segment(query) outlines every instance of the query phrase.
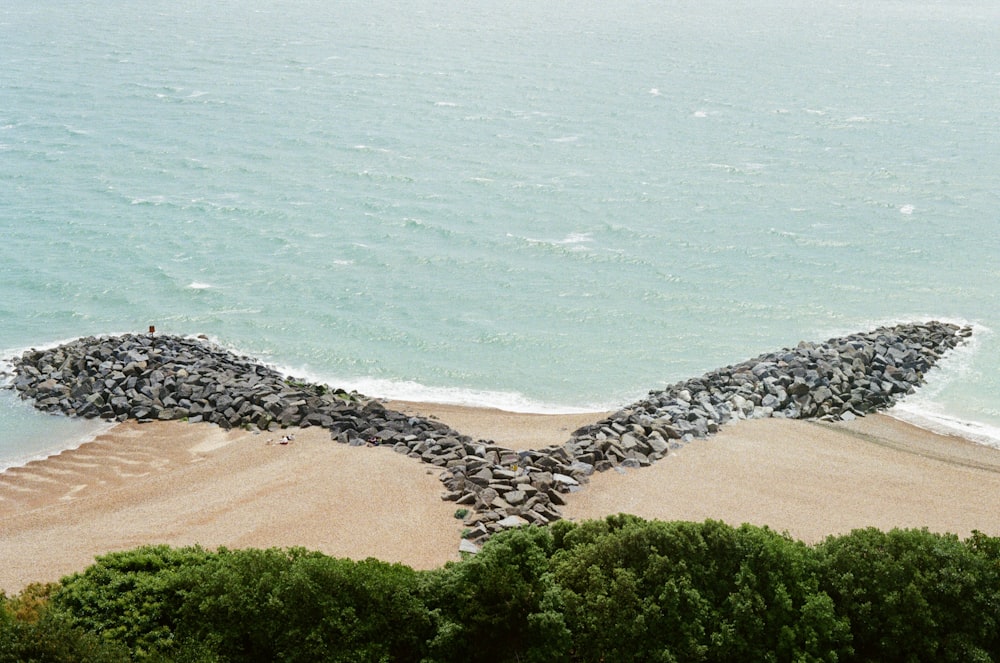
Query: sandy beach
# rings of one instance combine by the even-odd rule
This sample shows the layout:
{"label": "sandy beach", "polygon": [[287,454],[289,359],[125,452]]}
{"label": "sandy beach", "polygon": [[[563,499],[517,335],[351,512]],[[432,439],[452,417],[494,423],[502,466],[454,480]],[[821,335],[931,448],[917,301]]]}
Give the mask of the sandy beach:
{"label": "sandy beach", "polygon": [[[0,591],[16,592],[32,581],[52,581],[86,567],[97,554],[154,543],[236,547],[304,547],[355,559],[372,557],[429,569],[457,559],[461,521],[454,519],[455,504],[443,501],[437,469],[382,448],[349,447],[331,442],[327,431],[316,428],[293,431],[294,441],[281,445],[281,433],[227,432],[209,424],[161,423],[140,425],[129,421],[75,450],[0,473]],[[859,527],[922,527],[965,536],[974,529],[1000,536],[1000,451],[955,438],[933,434],[882,414],[836,424],[772,419],[733,423],[711,438],[697,440],[650,467],[595,475],[562,509],[565,517],[578,521],[626,511],[646,518],[696,520],[715,518],[735,525],[745,522],[766,525],[810,542]],[[390,407],[438,419],[471,436],[514,448],[536,448],[564,442],[573,429],[601,418],[602,414],[542,415],[434,404],[388,403]]]}

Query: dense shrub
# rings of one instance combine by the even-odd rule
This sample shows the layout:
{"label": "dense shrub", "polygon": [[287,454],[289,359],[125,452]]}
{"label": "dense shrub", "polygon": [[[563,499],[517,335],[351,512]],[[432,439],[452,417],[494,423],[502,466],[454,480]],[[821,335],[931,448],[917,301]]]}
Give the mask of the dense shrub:
{"label": "dense shrub", "polygon": [[502,663],[508,661],[538,662],[567,660],[571,635],[564,624],[559,591],[548,569],[548,559],[552,551],[552,536],[548,530],[536,526],[502,533],[496,536],[475,556],[430,574],[428,580],[428,603],[436,608],[437,634],[431,645],[432,661],[478,661]]}
{"label": "dense shrub", "polygon": [[719,523],[648,522],[627,515],[579,524],[560,522],[546,528],[529,527],[497,535],[475,556],[426,573],[372,559],[356,562],[298,549],[204,551],[200,548],[147,547],[100,557],[93,566],[54,585],[29,587],[15,598],[0,596],[0,661],[135,661],[192,663],[262,661],[582,662],[651,661],[1000,661],[1000,539],[976,533],[966,541],[921,530],[859,530],[811,547],[764,528]]}
{"label": "dense shrub", "polygon": [[719,661],[742,660],[771,661],[834,661],[848,651],[849,629],[847,621],[836,616],[831,598],[817,589],[816,565],[808,547],[764,528],[745,526],[735,529],[713,520],[703,524],[650,522],[627,516],[617,516],[576,527],[562,525],[556,528],[560,549],[552,561],[555,578],[562,590],[567,624],[573,633],[579,660],[609,661]]}
{"label": "dense shrub", "polygon": [[73,625],[70,618],[51,609],[49,603],[49,594],[53,586],[32,585],[25,589],[17,597],[8,598],[0,592],[0,663],[118,663],[129,658],[125,647],[104,641],[98,636]]}
{"label": "dense shrub", "polygon": [[128,551],[112,553],[97,558],[96,563],[84,571],[64,579],[60,590],[53,595],[53,604],[59,610],[72,616],[74,624],[100,636],[108,641],[123,644],[140,657],[153,651],[167,649],[175,645],[175,632],[179,613],[184,601],[185,577],[192,569],[206,562],[213,554],[198,547],[173,549],[167,546],[147,546]]}
{"label": "dense shrub", "polygon": [[823,571],[822,585],[834,599],[838,613],[849,619],[853,630],[856,661],[989,661],[998,656],[997,639],[1000,593],[997,580],[998,540],[980,535],[963,544],[956,536],[935,534],[924,530],[893,530],[887,533],[871,528],[855,531],[848,535],[830,538],[816,549]]}
{"label": "dense shrub", "polygon": [[301,550],[252,550],[222,551],[190,574],[191,583],[181,613],[178,635],[186,639],[212,643],[222,660],[243,661],[418,661],[431,634],[429,614],[419,595],[418,573],[408,567],[372,559],[356,562]]}

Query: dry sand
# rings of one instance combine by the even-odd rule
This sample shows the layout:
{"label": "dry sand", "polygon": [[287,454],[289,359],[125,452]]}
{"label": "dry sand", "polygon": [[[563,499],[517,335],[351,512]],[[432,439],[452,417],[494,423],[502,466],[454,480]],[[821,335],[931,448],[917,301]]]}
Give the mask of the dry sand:
{"label": "dry sand", "polygon": [[[149,543],[238,547],[300,546],[358,560],[369,556],[431,569],[458,558],[457,546],[461,523],[453,518],[455,504],[442,501],[438,471],[384,448],[354,448],[331,443],[327,432],[315,428],[296,431],[293,443],[281,446],[279,433],[225,432],[211,425],[175,423],[122,424],[78,449],[0,474],[0,591],[16,592],[32,581],[54,581],[91,563],[95,555]],[[843,425],[770,419],[732,424],[708,440],[697,440],[649,468],[598,474],[562,508],[566,518],[581,520],[627,511],[648,518],[762,523],[810,542],[861,526],[920,527],[966,535],[973,529],[1000,536],[1000,451],[953,438],[936,435],[880,414]],[[393,402],[394,407],[437,418],[464,433],[514,448],[536,448],[564,442],[571,431],[603,415],[528,415],[453,406]]]}

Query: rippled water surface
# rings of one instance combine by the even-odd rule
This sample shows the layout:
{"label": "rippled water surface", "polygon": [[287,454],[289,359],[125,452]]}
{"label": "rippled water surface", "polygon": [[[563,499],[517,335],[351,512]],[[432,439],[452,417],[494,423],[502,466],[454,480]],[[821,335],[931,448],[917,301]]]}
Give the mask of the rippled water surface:
{"label": "rippled water surface", "polygon": [[[1000,6],[986,0],[803,3],[775,0],[648,3],[546,2],[231,2],[67,3],[39,0],[0,8],[0,346],[5,354],[82,335],[142,330],[204,335],[301,375],[378,395],[467,402],[538,411],[620,406],[654,388],[774,349],[903,320],[943,318],[976,325],[975,342],[946,362],[911,408],[960,422],[1000,428],[1000,257],[1000,125]],[[76,423],[37,414],[0,396],[0,461],[41,452],[82,435]]]}

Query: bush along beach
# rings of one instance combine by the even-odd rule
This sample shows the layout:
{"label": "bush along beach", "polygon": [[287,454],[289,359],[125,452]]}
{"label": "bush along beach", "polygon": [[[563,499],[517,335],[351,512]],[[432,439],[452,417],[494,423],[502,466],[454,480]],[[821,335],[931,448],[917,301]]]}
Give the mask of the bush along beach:
{"label": "bush along beach", "polygon": [[528,524],[542,525],[559,521],[566,494],[581,489],[593,472],[648,466],[686,443],[710,435],[732,420],[767,417],[849,419],[884,409],[923,384],[928,369],[971,334],[971,329],[937,321],[893,326],[779,350],[669,386],[573,432],[565,443],[536,450],[515,450],[464,435],[440,422],[387,409],[379,401],[359,394],[290,378],[252,358],[242,357],[199,338],[146,334],[84,338],[47,350],[31,351],[15,358],[7,384],[43,411],[110,420],[207,422],[227,428],[271,429],[318,426],[328,429],[332,439],[351,446],[381,446],[440,468],[445,498],[465,510],[462,549],[473,553],[494,533]]}
{"label": "bush along beach", "polygon": [[647,521],[624,515],[576,524],[564,520],[545,528],[532,526],[497,534],[477,554],[428,572],[374,560],[350,561],[300,549],[241,550],[146,547],[99,557],[94,565],[53,585],[31,586],[14,597],[0,597],[0,661],[464,661],[628,662],[637,661],[1000,661],[1000,539],[976,533],[966,540],[922,530],[859,530],[810,546],[765,528],[746,525],[736,528],[712,520],[701,523]]}

